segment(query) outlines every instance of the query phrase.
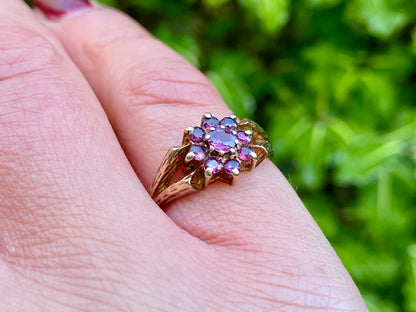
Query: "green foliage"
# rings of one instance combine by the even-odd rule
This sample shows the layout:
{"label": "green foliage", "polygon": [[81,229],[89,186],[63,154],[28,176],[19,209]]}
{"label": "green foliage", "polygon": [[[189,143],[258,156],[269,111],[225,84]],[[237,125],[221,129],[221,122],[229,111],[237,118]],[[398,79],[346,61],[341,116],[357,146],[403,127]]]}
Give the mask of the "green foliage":
{"label": "green foliage", "polygon": [[326,234],[359,287],[371,311],[379,312],[416,311],[416,74],[416,2],[405,0],[194,0],[181,1],[165,0],[112,0],[112,2],[136,18],[162,40],[170,45],[208,75],[228,104],[239,116],[257,119],[266,128],[275,146],[277,164],[286,175]]}
{"label": "green foliage", "polygon": [[278,31],[288,22],[289,16],[289,0],[240,0],[241,6],[246,8],[250,12],[254,12],[265,32],[270,33],[274,33]]}
{"label": "green foliage", "polygon": [[377,0],[367,1],[369,0],[354,0],[351,6],[351,20],[354,22],[360,22],[364,24],[369,34],[373,35],[380,38],[387,38],[404,28],[408,22],[410,16],[407,14],[406,5],[407,0],[401,1]]}

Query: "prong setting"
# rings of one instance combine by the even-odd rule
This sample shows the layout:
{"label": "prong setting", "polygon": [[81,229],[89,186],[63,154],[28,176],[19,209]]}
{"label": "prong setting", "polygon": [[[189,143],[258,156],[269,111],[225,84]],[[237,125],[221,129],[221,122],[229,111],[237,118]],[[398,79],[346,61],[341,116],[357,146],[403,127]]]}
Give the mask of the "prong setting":
{"label": "prong setting", "polygon": [[[184,134],[181,146],[171,148],[166,155],[150,189],[150,194],[157,204],[163,205],[175,199],[193,192],[201,190],[216,181],[221,181],[231,185],[238,180],[241,172],[250,170],[272,154],[272,146],[263,130],[255,122],[245,119],[239,121],[234,114],[220,120],[209,113],[204,113],[200,126],[188,127],[184,130]],[[185,176],[181,178],[175,175],[182,169]]]}
{"label": "prong setting", "polygon": [[195,154],[192,152],[190,152],[186,155],[185,160],[188,162],[192,161],[195,157]]}
{"label": "prong setting", "polygon": [[209,168],[205,169],[205,175],[209,177],[211,177],[213,174],[213,169],[212,168]]}
{"label": "prong setting", "polygon": [[[236,115],[234,114],[224,118],[220,121],[210,113],[204,113],[200,127],[188,127],[184,130],[191,136],[190,143],[192,147],[185,157],[185,163],[191,169],[199,166],[203,164],[206,183],[217,180],[215,177],[218,175],[228,182],[239,176],[241,171],[249,170],[256,165],[258,156],[250,144],[250,142],[254,133],[253,129],[249,129],[239,130],[239,123]],[[247,121],[243,121],[244,125]],[[196,139],[193,137],[198,135]]]}

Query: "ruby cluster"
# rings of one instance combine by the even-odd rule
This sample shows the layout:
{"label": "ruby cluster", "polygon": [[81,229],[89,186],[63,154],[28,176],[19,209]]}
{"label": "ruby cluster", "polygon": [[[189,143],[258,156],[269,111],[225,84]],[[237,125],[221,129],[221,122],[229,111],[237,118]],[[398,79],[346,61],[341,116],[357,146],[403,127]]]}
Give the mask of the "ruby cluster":
{"label": "ruby cluster", "polygon": [[187,128],[191,145],[186,161],[205,165],[204,166],[206,173],[213,174],[218,174],[223,171],[226,175],[238,176],[242,165],[249,162],[257,156],[255,152],[249,145],[252,139],[252,130],[238,130],[237,116],[233,115],[224,118],[220,120],[208,113],[204,115],[200,127],[193,127]]}

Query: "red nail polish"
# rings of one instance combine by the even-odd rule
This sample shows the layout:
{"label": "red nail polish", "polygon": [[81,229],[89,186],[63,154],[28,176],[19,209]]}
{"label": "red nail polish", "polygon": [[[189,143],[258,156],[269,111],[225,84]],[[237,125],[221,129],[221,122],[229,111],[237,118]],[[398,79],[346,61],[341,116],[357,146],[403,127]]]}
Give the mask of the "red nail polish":
{"label": "red nail polish", "polygon": [[60,18],[69,14],[76,11],[91,7],[90,1],[86,0],[34,0],[34,5],[48,18]]}

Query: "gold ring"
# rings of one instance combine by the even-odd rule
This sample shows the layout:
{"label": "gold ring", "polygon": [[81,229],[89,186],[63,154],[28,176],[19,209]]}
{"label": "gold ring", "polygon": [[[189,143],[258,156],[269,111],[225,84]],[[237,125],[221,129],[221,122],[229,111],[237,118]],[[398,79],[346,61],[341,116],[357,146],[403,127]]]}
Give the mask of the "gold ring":
{"label": "gold ring", "polygon": [[202,190],[215,181],[222,181],[231,185],[242,171],[248,171],[260,164],[266,157],[271,158],[273,154],[272,146],[264,130],[253,121],[246,119],[239,121],[235,115],[231,115],[220,120],[208,113],[204,113],[200,127],[189,127],[185,129],[183,138],[182,146],[170,148],[163,160],[149,191],[150,195],[158,205],[162,206],[179,198]]}

